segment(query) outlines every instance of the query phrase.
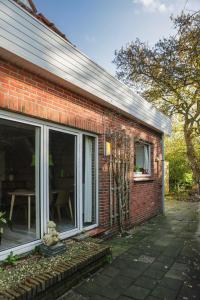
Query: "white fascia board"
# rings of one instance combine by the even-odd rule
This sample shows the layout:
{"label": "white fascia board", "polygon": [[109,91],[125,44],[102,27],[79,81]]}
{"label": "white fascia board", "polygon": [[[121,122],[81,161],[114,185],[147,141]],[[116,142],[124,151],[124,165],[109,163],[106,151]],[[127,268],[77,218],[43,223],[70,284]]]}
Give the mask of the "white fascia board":
{"label": "white fascia board", "polygon": [[72,45],[38,20],[22,8],[17,4],[11,0],[0,0],[0,47],[13,53],[25,60],[59,77],[69,83],[102,100],[102,104],[108,103],[111,106],[137,119],[141,122],[159,131],[169,135],[171,132],[171,123],[170,119],[156,109],[148,102],[134,92],[91,60]]}

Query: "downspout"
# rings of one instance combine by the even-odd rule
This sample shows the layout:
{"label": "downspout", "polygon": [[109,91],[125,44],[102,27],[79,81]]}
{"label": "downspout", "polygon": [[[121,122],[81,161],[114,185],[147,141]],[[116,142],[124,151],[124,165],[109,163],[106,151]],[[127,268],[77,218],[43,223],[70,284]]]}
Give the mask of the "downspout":
{"label": "downspout", "polygon": [[162,147],[162,212],[164,215],[165,211],[165,201],[164,203],[165,199],[165,159],[164,144],[164,132],[162,135],[162,139],[161,143]]}

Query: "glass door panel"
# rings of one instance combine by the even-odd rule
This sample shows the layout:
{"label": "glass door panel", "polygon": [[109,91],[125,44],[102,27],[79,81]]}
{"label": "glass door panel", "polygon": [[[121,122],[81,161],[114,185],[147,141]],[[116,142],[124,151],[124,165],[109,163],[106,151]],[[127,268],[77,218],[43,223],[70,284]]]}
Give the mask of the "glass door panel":
{"label": "glass door panel", "polygon": [[74,228],[76,228],[76,164],[76,136],[70,134],[57,131],[53,130],[49,130],[49,197],[49,219],[54,221],[57,225],[58,232],[65,232]]}
{"label": "glass door panel", "polygon": [[7,223],[3,225],[2,238],[0,245],[0,251],[24,244],[40,238],[40,214],[39,187],[40,179],[39,175],[40,155],[40,129],[34,126],[8,120],[0,119],[0,212],[4,213]]}
{"label": "glass door panel", "polygon": [[95,156],[96,158],[95,151],[95,138],[93,137],[84,135],[83,138],[83,192],[83,226],[85,227],[96,223],[96,169]]}

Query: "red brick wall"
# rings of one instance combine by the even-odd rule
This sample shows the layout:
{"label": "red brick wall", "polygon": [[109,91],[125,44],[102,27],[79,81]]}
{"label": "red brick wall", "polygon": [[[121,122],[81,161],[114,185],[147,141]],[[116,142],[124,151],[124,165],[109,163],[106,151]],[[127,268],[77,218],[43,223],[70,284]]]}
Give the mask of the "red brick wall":
{"label": "red brick wall", "polygon": [[[138,223],[156,214],[161,208],[161,180],[162,174],[161,151],[161,136],[157,133],[150,129],[109,109],[97,104],[90,100],[59,86],[4,61],[0,59],[0,108],[30,116],[85,130],[99,134],[99,197],[100,219],[100,224],[104,226],[109,226],[109,181],[108,166],[103,155],[103,132],[108,128],[112,126],[112,130],[117,130],[125,126],[132,136],[141,138],[146,141],[152,143],[152,180],[148,182],[136,182],[132,179],[130,220],[132,224]],[[154,161],[158,155],[160,159],[159,163]]]}

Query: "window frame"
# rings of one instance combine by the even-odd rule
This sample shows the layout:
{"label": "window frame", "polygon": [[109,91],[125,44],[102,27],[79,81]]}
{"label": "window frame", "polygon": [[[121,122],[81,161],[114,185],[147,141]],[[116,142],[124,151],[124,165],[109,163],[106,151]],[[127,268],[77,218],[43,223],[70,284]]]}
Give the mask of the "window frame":
{"label": "window frame", "polygon": [[[152,164],[151,166],[152,160],[152,145],[148,142],[141,140],[141,144],[148,146],[149,160],[148,165],[149,163],[149,173],[145,174],[137,174],[134,170],[133,175],[134,173],[134,178],[148,178],[152,176]],[[136,143],[138,142],[138,143],[140,142],[136,141],[134,141],[134,169],[136,166],[136,158],[135,160],[136,152]]]}
{"label": "window frame", "polygon": [[[53,130],[74,135],[76,136],[76,158],[77,180],[77,228],[64,232],[60,233],[60,238],[63,239],[68,238],[83,231],[83,229],[86,231],[98,227],[99,223],[99,195],[98,191],[99,175],[99,168],[98,135],[86,131],[68,127],[64,125],[54,123],[49,121],[45,121],[38,119],[18,114],[19,113],[8,112],[0,109],[0,118],[3,119],[21,123],[34,126],[40,129],[40,147],[39,151],[40,155],[40,160],[41,162],[39,168],[40,175],[38,180],[39,180],[39,197],[40,203],[40,239],[4,250],[0,251],[0,260],[5,259],[9,254],[11,250],[15,254],[21,254],[32,250],[36,246],[42,243],[42,237],[47,229],[47,223],[49,219],[49,202],[48,198],[49,192],[49,174],[48,157],[49,149],[48,145],[49,141],[49,130]],[[82,201],[83,203],[82,175],[82,155],[83,135],[91,136],[95,138],[95,157],[96,183],[96,195],[95,199],[96,203],[96,223],[85,227],[83,226],[82,213],[83,208]]]}

